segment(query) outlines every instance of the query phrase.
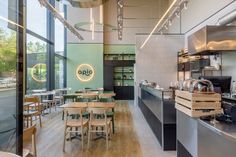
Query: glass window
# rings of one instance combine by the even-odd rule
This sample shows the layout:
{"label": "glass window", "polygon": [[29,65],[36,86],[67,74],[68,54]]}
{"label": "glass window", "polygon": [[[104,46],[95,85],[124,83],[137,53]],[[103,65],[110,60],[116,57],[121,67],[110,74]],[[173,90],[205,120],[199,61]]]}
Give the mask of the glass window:
{"label": "glass window", "polygon": [[59,89],[64,87],[64,59],[58,56],[55,56],[55,89]]}
{"label": "glass window", "polygon": [[32,90],[37,89],[46,89],[47,75],[47,43],[43,41],[28,34],[27,37],[27,93],[31,93]]}
{"label": "glass window", "polygon": [[[60,55],[64,56],[64,48],[65,40],[64,25],[57,19],[55,19],[55,53]],[[64,18],[64,5],[62,3],[56,2],[55,7]]]}
{"label": "glass window", "polygon": [[35,33],[40,35],[46,38],[47,38],[47,28],[46,30],[47,24],[47,12],[45,7],[41,6],[38,0],[27,0],[27,28]]}
{"label": "glass window", "polygon": [[[16,103],[17,105],[16,98],[16,55],[17,51],[16,40],[16,25],[13,24],[16,18],[16,0],[11,0],[5,1],[1,0],[0,3],[0,98],[1,96],[0,105],[0,151],[10,151],[16,154],[15,140],[16,142]],[[12,24],[8,23],[8,20],[12,22]]]}

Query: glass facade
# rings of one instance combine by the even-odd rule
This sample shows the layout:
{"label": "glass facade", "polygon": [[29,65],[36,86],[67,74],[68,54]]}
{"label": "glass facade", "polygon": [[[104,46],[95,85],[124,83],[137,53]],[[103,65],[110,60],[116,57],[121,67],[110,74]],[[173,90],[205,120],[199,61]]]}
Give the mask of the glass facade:
{"label": "glass facade", "polygon": [[[53,15],[45,8],[39,4],[38,0],[27,0],[27,6],[26,10],[27,14],[27,46],[27,77],[26,84],[27,94],[31,94],[32,90],[39,89],[54,90],[52,89],[62,88],[66,85],[64,83],[65,78],[64,71],[64,65],[66,61],[65,54],[65,30],[63,24],[58,20],[53,18]],[[50,0],[51,5],[55,6],[55,7],[64,17],[64,5],[53,0]],[[37,15],[37,18],[34,17]]]}
{"label": "glass facade", "polygon": [[0,3],[0,100],[0,151],[6,151],[16,153],[20,153],[18,152],[20,145],[18,145],[19,141],[19,136],[22,132],[21,128],[21,124],[19,124],[20,118],[19,113],[21,113],[20,109],[19,104],[22,104],[22,99],[23,95],[21,95],[23,90],[22,85],[23,81],[22,76],[22,71],[19,71],[19,64],[22,64],[23,59],[18,57],[22,55],[22,46],[23,41],[22,31],[23,26],[19,24],[19,19],[23,20],[22,19],[22,12],[19,12],[22,5],[20,1],[14,0],[2,1]]}
{"label": "glass facade", "polygon": [[27,25],[27,29],[45,38],[47,38],[47,12],[46,8],[42,7],[39,2],[38,0],[27,0],[26,6],[27,8],[27,13],[26,11],[27,19],[26,17]]}
{"label": "glass facade", "polygon": [[47,83],[46,85],[47,79],[47,55],[47,43],[33,36],[28,34],[27,37],[27,78],[26,76],[27,82],[27,92],[30,93],[31,93],[32,90],[37,89],[47,89]]}
{"label": "glass facade", "polygon": [[[26,0],[24,5],[24,1],[18,0],[10,0],[6,1],[2,0],[0,2],[0,99],[0,151],[12,152],[18,154],[22,154],[22,144],[23,122],[22,116],[23,110],[23,103],[24,93],[30,94],[33,89],[41,89],[52,90],[56,88],[63,88],[65,85],[65,65],[66,61],[65,52],[65,30],[62,24],[58,21],[54,19],[52,14],[47,9],[40,5],[38,0]],[[63,5],[59,5],[55,0],[48,0],[54,6],[64,15],[64,11],[65,9]],[[23,85],[23,76],[25,76],[25,85]],[[25,60],[25,66],[23,66],[23,57]],[[25,13],[23,11],[25,5]]]}
{"label": "glass facade", "polygon": [[[64,66],[66,61],[65,54],[66,56],[65,49],[65,29],[63,25],[59,20],[55,19],[55,56],[55,89],[60,89],[64,87],[65,85],[65,80],[64,75],[65,77],[65,71],[64,73],[65,66]],[[65,16],[65,8],[63,4],[58,2],[56,2],[55,5],[55,7],[64,18]]]}

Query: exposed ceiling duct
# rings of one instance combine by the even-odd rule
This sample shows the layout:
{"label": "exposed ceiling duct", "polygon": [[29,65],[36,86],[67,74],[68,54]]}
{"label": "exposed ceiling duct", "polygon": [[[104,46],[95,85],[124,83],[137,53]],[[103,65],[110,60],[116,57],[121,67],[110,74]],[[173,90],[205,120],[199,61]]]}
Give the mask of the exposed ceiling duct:
{"label": "exposed ceiling duct", "polygon": [[188,37],[188,51],[193,55],[197,55],[202,54],[202,55],[218,53],[219,52],[231,51],[235,51],[236,49],[236,26],[206,26],[194,33]]}
{"label": "exposed ceiling duct", "polygon": [[218,25],[227,25],[235,21],[236,19],[236,8],[235,10],[228,14],[218,20]]}

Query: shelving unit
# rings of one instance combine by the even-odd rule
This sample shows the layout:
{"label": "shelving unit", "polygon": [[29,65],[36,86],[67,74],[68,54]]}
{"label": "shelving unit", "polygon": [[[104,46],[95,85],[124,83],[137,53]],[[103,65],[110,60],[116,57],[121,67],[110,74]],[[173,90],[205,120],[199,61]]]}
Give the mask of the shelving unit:
{"label": "shelving unit", "polygon": [[185,80],[189,78],[193,78],[197,79],[200,76],[204,76],[207,74],[203,71],[205,70],[204,68],[208,66],[210,66],[210,60],[209,56],[202,55],[194,56],[190,56],[187,52],[179,51],[177,55],[177,64],[178,62],[177,71],[178,71],[177,76],[178,80]]}
{"label": "shelving unit", "polygon": [[108,54],[104,54],[104,60],[122,60],[120,61],[129,60],[135,60],[135,54],[121,53],[114,53],[110,54],[106,53]]}
{"label": "shelving unit", "polygon": [[117,94],[116,95],[115,99],[122,100],[133,100],[134,98],[134,72],[135,54],[122,53],[118,53],[114,54],[104,54],[104,89],[107,90],[113,90]]}

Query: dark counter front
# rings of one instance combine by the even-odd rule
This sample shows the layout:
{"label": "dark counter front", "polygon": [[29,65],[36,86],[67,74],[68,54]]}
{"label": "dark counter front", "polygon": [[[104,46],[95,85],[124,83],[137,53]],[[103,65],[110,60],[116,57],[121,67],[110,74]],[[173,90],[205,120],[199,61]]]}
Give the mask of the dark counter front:
{"label": "dark counter front", "polygon": [[141,85],[143,86],[140,86],[141,93],[141,97],[139,97],[139,107],[141,110],[145,118],[152,130],[159,142],[163,149],[164,150],[176,150],[176,111],[173,99],[165,99],[165,95],[166,93],[171,94],[172,91],[164,91],[155,89],[148,87]]}

